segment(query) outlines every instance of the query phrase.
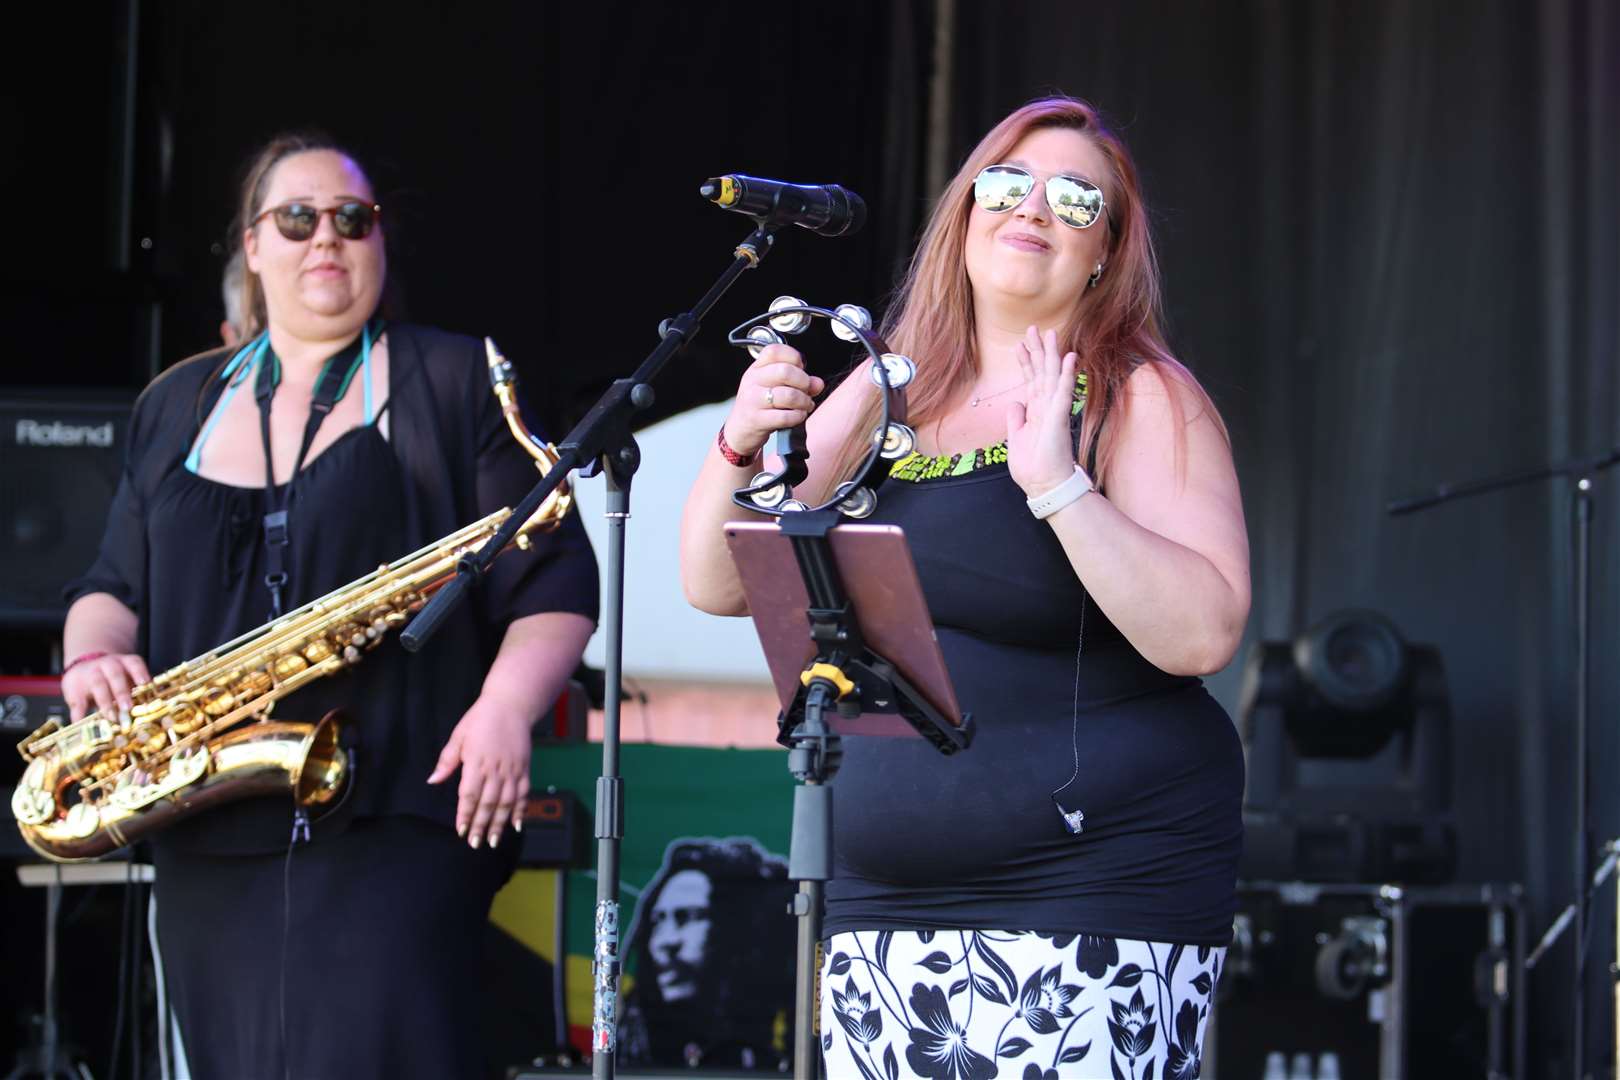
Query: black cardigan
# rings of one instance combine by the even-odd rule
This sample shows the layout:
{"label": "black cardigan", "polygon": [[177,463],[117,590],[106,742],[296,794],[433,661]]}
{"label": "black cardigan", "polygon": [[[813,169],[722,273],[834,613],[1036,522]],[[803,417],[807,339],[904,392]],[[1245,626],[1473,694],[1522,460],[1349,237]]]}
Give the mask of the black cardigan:
{"label": "black cardigan", "polygon": [[[576,513],[558,531],[537,537],[534,551],[504,553],[474,596],[447,620],[422,652],[389,660],[400,675],[388,693],[412,728],[411,751],[366,748],[359,767],[373,771],[355,789],[348,811],[359,814],[407,813],[451,823],[456,799],[455,780],[430,788],[423,782],[437,752],[478,691],[508,623],[545,610],[597,615],[597,572],[588,540]],[[403,535],[390,539],[395,559],[521,498],[539,475],[508,431],[489,383],[480,341],[423,327],[396,325],[388,327],[390,439],[401,477],[399,519]],[[68,600],[93,592],[110,593],[141,616],[137,651],[149,657],[147,588],[152,556],[148,549],[147,507],[161,485],[182,463],[223,388],[219,375],[228,350],[214,350],[179,363],[154,380],[134,405],[124,474],[113,500],[99,557],[87,574],[67,587]],[[262,849],[286,841],[286,802],[277,801],[273,829],[250,813],[210,812],[222,818],[217,829],[202,823],[177,828],[204,850]],[[341,674],[289,697],[289,704],[324,685],[352,678]],[[294,595],[289,608],[314,597]]]}

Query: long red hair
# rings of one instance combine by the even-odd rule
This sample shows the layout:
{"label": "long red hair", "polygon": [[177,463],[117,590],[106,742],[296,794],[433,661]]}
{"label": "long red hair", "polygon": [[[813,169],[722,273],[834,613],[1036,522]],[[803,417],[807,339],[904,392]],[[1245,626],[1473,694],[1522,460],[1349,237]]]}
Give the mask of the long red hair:
{"label": "long red hair", "polygon": [[[1103,426],[1104,419],[1125,406],[1124,386],[1134,368],[1147,362],[1191,389],[1225,433],[1212,402],[1170,350],[1164,336],[1159,272],[1135,164],[1125,146],[1090,103],[1062,96],[1032,100],[1003,119],[974,147],[937,202],[883,324],[882,335],[892,350],[914,358],[918,371],[906,394],[913,427],[940,416],[979,374],[972,293],[964,256],[974,179],[984,167],[1004,160],[1027,134],[1043,128],[1072,128],[1091,140],[1108,162],[1108,174],[1099,180],[1105,192],[1107,241],[1106,270],[1094,288],[1082,286],[1058,335],[1061,350],[1078,353],[1078,370],[1087,373],[1088,397],[1081,433],[1081,447],[1096,445],[1097,476],[1106,476],[1117,425]],[[835,475],[846,475],[860,454],[877,416],[877,395],[875,389],[840,456]],[[1184,453],[1185,439],[1178,436],[1177,459]],[[1178,397],[1169,397],[1181,421]]]}

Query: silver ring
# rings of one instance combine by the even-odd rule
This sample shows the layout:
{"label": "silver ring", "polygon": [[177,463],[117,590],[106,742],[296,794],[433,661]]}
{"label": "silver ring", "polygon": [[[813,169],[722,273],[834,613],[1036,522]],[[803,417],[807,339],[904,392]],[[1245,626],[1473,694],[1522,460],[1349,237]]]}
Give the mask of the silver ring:
{"label": "silver ring", "polygon": [[764,390],[764,397],[766,408],[775,408],[774,399],[774,388],[769,387]]}

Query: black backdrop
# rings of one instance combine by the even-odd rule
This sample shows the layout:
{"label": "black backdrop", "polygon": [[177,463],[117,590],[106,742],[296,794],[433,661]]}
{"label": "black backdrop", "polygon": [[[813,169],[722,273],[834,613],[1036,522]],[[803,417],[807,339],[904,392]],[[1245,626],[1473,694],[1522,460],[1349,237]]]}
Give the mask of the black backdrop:
{"label": "black backdrop", "polygon": [[[717,311],[700,345],[661,382],[653,419],[720,396],[740,372],[742,354],[714,342],[789,286],[822,304],[881,301],[921,213],[917,164],[927,103],[915,62],[932,44],[927,5],[769,5],[745,18],[714,6],[549,3],[450,7],[365,0],[338,8],[306,1],[250,8],[185,1],[158,6],[124,0],[96,13],[37,14],[35,77],[13,75],[17,146],[6,180],[19,199],[39,196],[29,159],[49,160],[70,183],[78,212],[68,224],[46,214],[14,215],[28,251],[59,272],[42,282],[31,269],[12,272],[5,310],[33,353],[49,352],[67,324],[97,335],[94,347],[76,346],[73,373],[111,382],[144,382],[149,370],[216,343],[227,224],[245,156],[276,131],[315,126],[355,149],[372,170],[385,210],[394,277],[412,319],[495,338],[525,376],[532,401],[553,428],[584,409],[608,380],[631,370],[656,342],[657,322],[694,302],[727,264],[750,223],[706,204],[696,193],[703,178],[728,171],[846,185],[864,194],[878,211],[860,236],[834,241],[796,230],[780,240],[765,272],[748,275]],[[107,189],[121,166],[117,68],[134,38],[128,268],[120,267],[104,236],[118,226]],[[64,370],[17,365],[11,378],[32,385],[62,380]],[[161,324],[119,302],[161,302]],[[87,318],[89,279],[106,302]],[[840,368],[847,356],[834,350],[817,362]]]}
{"label": "black backdrop", "polygon": [[[882,301],[927,204],[930,160],[952,167],[992,120],[1031,95],[1055,88],[1096,100],[1124,126],[1156,209],[1175,345],[1213,391],[1233,430],[1254,549],[1255,603],[1249,638],[1278,639],[1345,605],[1376,607],[1446,655],[1454,701],[1462,877],[1524,880],[1537,932],[1570,898],[1573,760],[1570,484],[1557,481],[1393,520],[1380,512],[1384,499],[1431,485],[1599,451],[1620,442],[1620,6],[1600,0],[1109,2],[910,0],[843,6],[512,5],[451,12],[427,3],[288,4],[244,9],[190,2],[138,8],[130,169],[132,247],[127,273],[107,239],[125,97],[116,62],[127,0],[108,17],[59,14],[15,37],[35,54],[3,102],[16,152],[2,165],[15,232],[6,271],[7,380],[136,383],[154,355],[166,362],[211,343],[222,233],[241,156],[276,128],[318,122],[374,158],[413,316],[497,339],[519,364],[553,428],[648,351],[657,319],[688,304],[722,267],[746,223],[701,204],[694,188],[707,175],[732,170],[851,185],[873,205],[864,235],[836,242],[797,232],[713,314],[701,348],[660,384],[660,414],[727,395],[742,358],[715,343],[723,330],[787,289],[818,302]],[[1598,479],[1594,556],[1594,826],[1599,839],[1620,833],[1618,667],[1620,478]],[[1553,1076],[1568,1048],[1567,940],[1534,976],[1535,1059]],[[1593,1051],[1612,1037],[1601,961],[1591,974]],[[1608,958],[1613,889],[1600,894],[1593,956]],[[1225,702],[1235,701],[1237,665],[1212,681]]]}

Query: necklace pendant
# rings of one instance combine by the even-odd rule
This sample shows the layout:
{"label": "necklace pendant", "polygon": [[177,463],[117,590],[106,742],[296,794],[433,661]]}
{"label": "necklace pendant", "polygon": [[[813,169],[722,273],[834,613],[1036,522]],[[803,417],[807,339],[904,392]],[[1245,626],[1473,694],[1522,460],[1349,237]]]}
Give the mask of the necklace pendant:
{"label": "necklace pendant", "polygon": [[978,407],[979,403],[979,399],[976,395],[970,401],[970,407]]}

